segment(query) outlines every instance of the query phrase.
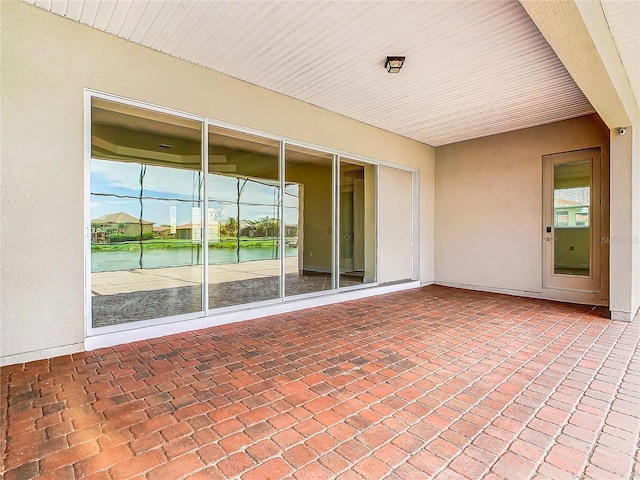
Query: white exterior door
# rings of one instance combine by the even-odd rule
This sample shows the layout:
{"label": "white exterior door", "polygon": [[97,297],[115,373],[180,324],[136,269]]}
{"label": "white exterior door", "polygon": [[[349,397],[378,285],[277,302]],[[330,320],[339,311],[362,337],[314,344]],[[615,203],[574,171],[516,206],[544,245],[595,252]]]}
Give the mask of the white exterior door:
{"label": "white exterior door", "polygon": [[543,207],[544,211],[543,236],[543,287],[552,289],[601,293],[600,263],[600,236],[601,206],[600,183],[601,154],[599,149],[590,149],[547,156],[543,157]]}

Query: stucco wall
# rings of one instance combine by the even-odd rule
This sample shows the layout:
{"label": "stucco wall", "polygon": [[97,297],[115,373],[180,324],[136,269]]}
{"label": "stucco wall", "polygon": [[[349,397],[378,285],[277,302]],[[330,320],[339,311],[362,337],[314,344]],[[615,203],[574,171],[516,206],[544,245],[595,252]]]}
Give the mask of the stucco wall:
{"label": "stucco wall", "polygon": [[576,119],[444,146],[436,149],[436,206],[435,237],[436,259],[435,266],[436,282],[490,290],[530,293],[540,293],[542,289],[542,156],[550,154],[601,146],[605,163],[608,158],[608,129],[596,115]]}
{"label": "stucco wall", "polygon": [[434,149],[296,100],[179,60],[62,18],[22,2],[0,2],[1,13],[2,137],[1,141],[2,199],[0,240],[2,259],[0,329],[0,363],[60,354],[81,349],[84,338],[84,210],[83,89],[88,88],[201,115],[364,156],[421,169],[421,281],[433,281],[433,215]]}

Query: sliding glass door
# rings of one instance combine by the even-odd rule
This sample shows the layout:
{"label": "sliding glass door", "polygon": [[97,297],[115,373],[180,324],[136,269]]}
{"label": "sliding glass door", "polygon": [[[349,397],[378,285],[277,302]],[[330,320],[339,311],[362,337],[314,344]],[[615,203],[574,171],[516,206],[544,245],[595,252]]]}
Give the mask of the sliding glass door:
{"label": "sliding glass door", "polygon": [[280,286],[281,270],[280,261],[282,254],[280,240],[281,208],[282,198],[279,171],[279,156],[280,142],[273,140],[217,127],[210,126],[208,150],[208,209],[209,213],[208,264],[209,309],[273,300],[281,297]]}
{"label": "sliding glass door", "polygon": [[130,322],[197,312],[204,310],[202,286],[203,264],[202,216],[203,198],[203,176],[201,166],[201,123],[174,116],[94,98],[91,105],[91,228],[91,287],[92,327],[96,328]]}
{"label": "sliding glass door", "polygon": [[286,261],[285,296],[303,295],[336,289],[334,266],[333,236],[334,210],[333,171],[334,155],[297,146],[287,145],[285,151],[285,220],[289,230],[285,234],[285,239],[291,247],[295,244],[296,254],[288,255]]}
{"label": "sliding glass door", "polygon": [[375,165],[344,158],[340,158],[339,185],[339,261],[340,275],[338,285],[342,288],[371,283],[376,281],[376,172]]}
{"label": "sliding glass door", "polygon": [[143,321],[173,321],[194,318],[213,313],[278,303],[377,283],[377,165],[359,160],[338,157],[337,153],[288,142],[281,138],[221,126],[200,118],[97,94],[90,96],[89,208],[90,226],[88,283],[90,311],[89,330],[116,327]]}

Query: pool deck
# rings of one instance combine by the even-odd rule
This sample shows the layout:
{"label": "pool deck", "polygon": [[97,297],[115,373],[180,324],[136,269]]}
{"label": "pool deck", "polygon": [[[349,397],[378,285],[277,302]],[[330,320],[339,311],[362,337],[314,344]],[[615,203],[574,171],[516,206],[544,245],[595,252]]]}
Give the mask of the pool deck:
{"label": "pool deck", "polygon": [[[176,267],[145,269],[135,269],[124,271],[113,271],[92,273],[92,295],[111,295],[121,293],[161,290],[179,287],[200,286],[202,281],[202,266],[180,266]],[[209,265],[209,284],[216,284],[278,276],[280,275],[280,259],[236,263]],[[298,273],[298,260],[294,257],[288,257],[285,262],[286,275]]]}

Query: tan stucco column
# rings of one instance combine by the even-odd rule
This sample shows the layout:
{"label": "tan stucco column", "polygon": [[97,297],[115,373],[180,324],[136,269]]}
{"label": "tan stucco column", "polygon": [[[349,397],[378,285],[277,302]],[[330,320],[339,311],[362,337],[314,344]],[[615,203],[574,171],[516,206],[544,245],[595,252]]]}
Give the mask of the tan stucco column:
{"label": "tan stucco column", "polygon": [[610,248],[610,308],[613,319],[617,320],[630,321],[637,310],[637,296],[634,291],[638,289],[638,284],[633,277],[638,269],[638,236],[634,229],[634,215],[637,221],[639,210],[634,207],[634,195],[638,196],[638,186],[634,184],[633,137],[638,129],[626,128],[625,134],[621,136],[619,127],[610,131],[610,177],[611,185],[610,234],[608,238],[604,236],[603,241],[609,242]]}

